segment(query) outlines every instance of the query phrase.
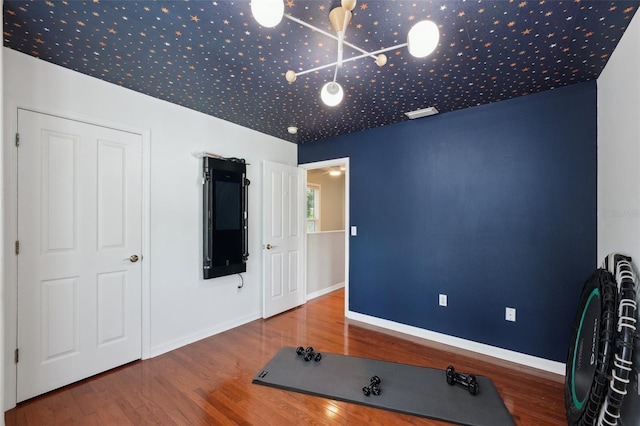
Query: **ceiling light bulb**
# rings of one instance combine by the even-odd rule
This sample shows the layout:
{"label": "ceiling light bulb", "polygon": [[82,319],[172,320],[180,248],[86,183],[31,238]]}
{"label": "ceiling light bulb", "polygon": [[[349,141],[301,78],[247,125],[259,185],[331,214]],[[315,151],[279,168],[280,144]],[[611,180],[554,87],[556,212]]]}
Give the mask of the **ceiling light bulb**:
{"label": "ceiling light bulb", "polygon": [[330,176],[339,176],[341,175],[341,171],[339,170],[333,169],[329,172]]}
{"label": "ceiling light bulb", "polygon": [[376,58],[376,59],[375,63],[379,66],[381,67],[385,65],[387,62],[387,56],[384,54],[379,54]]}
{"label": "ceiling light bulb", "polygon": [[284,12],[284,4],[283,0],[251,0],[251,11],[256,21],[263,27],[272,28],[278,25],[282,19]]}
{"label": "ceiling light bulb", "polygon": [[290,83],[293,83],[296,79],[297,77],[295,71],[291,70],[288,70],[285,75],[286,80]]}
{"label": "ceiling light bulb", "polygon": [[342,101],[344,93],[342,87],[336,82],[332,81],[327,83],[322,87],[321,94],[321,98],[324,103],[328,106],[332,107],[338,105]]}
{"label": "ceiling light bulb", "polygon": [[439,39],[439,31],[437,25],[431,21],[425,20],[417,23],[412,27],[408,34],[407,39],[408,49],[410,54],[415,57],[422,58],[427,56],[435,50],[438,45]]}
{"label": "ceiling light bulb", "polygon": [[298,130],[299,129],[295,126],[289,126],[287,130],[289,131],[287,132],[293,135],[297,134]]}

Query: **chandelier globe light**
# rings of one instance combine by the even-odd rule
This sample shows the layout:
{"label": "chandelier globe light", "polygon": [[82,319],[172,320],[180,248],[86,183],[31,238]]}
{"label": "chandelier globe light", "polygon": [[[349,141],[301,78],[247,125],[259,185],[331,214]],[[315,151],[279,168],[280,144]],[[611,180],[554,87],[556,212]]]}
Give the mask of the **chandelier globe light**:
{"label": "chandelier globe light", "polygon": [[418,58],[422,58],[427,56],[435,50],[439,41],[439,31],[436,24],[428,20],[424,20],[415,24],[408,33],[407,40],[407,47],[411,55]]}
{"label": "chandelier globe light", "polygon": [[334,81],[332,81],[327,83],[322,87],[321,92],[321,99],[326,105],[331,107],[336,106],[341,103],[344,95],[344,92],[340,84]]}
{"label": "chandelier globe light", "polygon": [[[323,85],[321,92],[321,99],[328,106],[332,107],[338,105],[344,97],[344,92],[340,84],[336,82],[338,71],[344,63],[369,57],[380,67],[385,66],[388,60],[384,53],[401,48],[406,47],[411,55],[418,58],[423,58],[431,54],[437,48],[439,41],[439,32],[438,27],[434,22],[427,20],[420,21],[411,28],[408,34],[406,43],[380,49],[372,52],[368,52],[350,43],[345,40],[346,29],[351,21],[352,13],[356,6],[357,0],[333,0],[329,10],[329,20],[336,36],[290,15],[284,12],[284,0],[251,0],[251,9],[255,19],[262,26],[271,28],[277,26],[283,17],[337,41],[337,60],[332,63],[301,71],[288,70],[285,74],[286,81],[293,84],[299,76],[318,71],[326,68],[335,67],[333,80]],[[360,55],[344,58],[343,53],[345,45],[361,53]]]}
{"label": "chandelier globe light", "polygon": [[256,21],[262,26],[268,28],[274,28],[280,23],[284,14],[284,2],[281,0],[251,0],[251,11]]}

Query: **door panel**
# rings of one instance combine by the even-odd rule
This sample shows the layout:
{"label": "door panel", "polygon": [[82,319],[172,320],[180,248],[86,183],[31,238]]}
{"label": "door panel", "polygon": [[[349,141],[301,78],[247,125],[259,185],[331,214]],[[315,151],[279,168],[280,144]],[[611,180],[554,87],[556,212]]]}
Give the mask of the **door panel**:
{"label": "door panel", "polygon": [[97,300],[98,332],[98,347],[126,337],[126,318],[124,308],[126,305],[126,271],[114,271],[116,272],[103,273],[98,275],[98,296]]}
{"label": "door panel", "polygon": [[18,259],[18,344],[20,359],[17,365],[17,402],[21,401],[137,359],[141,358],[141,265],[128,259],[132,254],[141,255],[141,177],[142,139],[140,135],[20,109],[18,113],[18,130],[21,142],[18,151],[18,238],[21,244]]}
{"label": "door panel", "polygon": [[304,171],[296,167],[265,161],[263,165],[263,248],[263,262],[265,270],[263,276],[263,317],[267,318],[305,303],[303,264],[304,256],[303,232],[304,228],[304,218],[302,211]]}
{"label": "door panel", "polygon": [[271,293],[270,293],[272,300],[283,296],[283,253],[272,253],[270,257],[271,259]]}
{"label": "door panel", "polygon": [[292,293],[297,292],[302,293],[301,288],[300,289],[302,283],[297,279],[298,275],[299,260],[300,261],[299,257],[300,251],[298,250],[288,252],[289,259],[287,263],[288,265],[288,276],[289,292]]}
{"label": "door panel", "polygon": [[78,321],[77,287],[78,276],[53,280],[46,280],[42,282],[42,333],[42,362],[48,362],[64,356],[78,353],[78,331],[77,327]]}
{"label": "door panel", "polygon": [[113,214],[113,212],[125,212],[126,192],[125,186],[127,177],[125,164],[126,154],[126,145],[110,143],[99,139],[97,164],[98,172],[98,246],[99,250],[114,248],[122,248],[125,243],[125,217],[120,214]]}
{"label": "door panel", "polygon": [[76,198],[77,178],[76,173],[77,169],[76,164],[78,141],[76,136],[56,134],[50,131],[42,131],[42,138],[42,213],[42,233],[43,253],[51,254],[55,252],[72,251],[76,249],[77,224]]}

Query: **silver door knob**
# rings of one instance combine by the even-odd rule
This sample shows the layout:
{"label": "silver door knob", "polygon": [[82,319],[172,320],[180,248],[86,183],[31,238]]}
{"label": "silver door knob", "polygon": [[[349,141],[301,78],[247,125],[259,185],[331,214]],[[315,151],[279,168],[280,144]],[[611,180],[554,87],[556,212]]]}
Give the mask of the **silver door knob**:
{"label": "silver door knob", "polygon": [[266,244],[265,248],[268,250],[269,250],[274,247],[275,246],[273,246],[270,244]]}
{"label": "silver door knob", "polygon": [[138,261],[139,259],[139,257],[138,256],[134,254],[135,255],[131,255],[128,259],[131,263],[134,263]]}

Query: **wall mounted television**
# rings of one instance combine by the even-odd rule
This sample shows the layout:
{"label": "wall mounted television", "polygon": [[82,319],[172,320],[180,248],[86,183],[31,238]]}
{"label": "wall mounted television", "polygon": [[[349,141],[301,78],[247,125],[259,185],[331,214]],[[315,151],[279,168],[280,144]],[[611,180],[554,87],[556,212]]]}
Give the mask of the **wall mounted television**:
{"label": "wall mounted television", "polygon": [[246,177],[246,162],[241,159],[225,159],[209,157],[203,157],[203,278],[207,279],[245,272],[248,256],[248,186],[250,182]]}

